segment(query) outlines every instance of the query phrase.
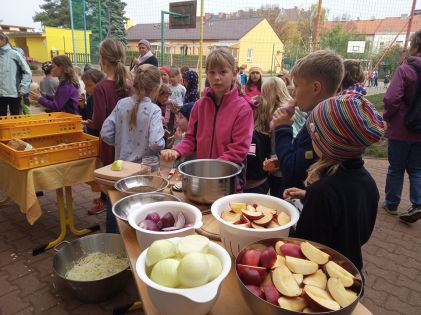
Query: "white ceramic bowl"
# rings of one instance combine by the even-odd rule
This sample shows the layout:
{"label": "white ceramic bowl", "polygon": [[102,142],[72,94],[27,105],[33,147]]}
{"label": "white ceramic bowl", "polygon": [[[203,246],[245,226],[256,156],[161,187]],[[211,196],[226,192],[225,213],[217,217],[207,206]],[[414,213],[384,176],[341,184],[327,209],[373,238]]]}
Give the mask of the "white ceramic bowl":
{"label": "white ceramic bowl", "polygon": [[[222,264],[222,272],[212,281],[200,287],[184,289],[170,288],[157,284],[150,279],[146,273],[145,266],[145,262],[147,250],[144,250],[139,257],[136,264],[136,271],[141,280],[146,284],[148,292],[152,302],[160,313],[164,315],[178,315],[182,314],[195,315],[205,315],[210,311],[217,299],[220,291],[220,286],[222,282],[226,277],[230,271],[231,265],[231,258],[225,249],[217,243],[209,242],[209,252],[219,258]],[[180,237],[168,239],[175,244],[179,243]]]}
{"label": "white ceramic bowl", "polygon": [[[194,230],[199,228],[203,225],[201,211],[195,206],[183,202],[171,201],[161,201],[143,205],[138,208],[133,210],[129,215],[128,220],[130,226],[136,230],[136,236],[142,250],[149,247],[152,242],[156,240],[174,237],[179,237],[194,234]],[[181,211],[186,218],[186,222],[193,225],[174,231],[151,231],[139,227],[140,222],[144,220],[149,212],[157,212],[161,217],[168,212],[171,212],[174,216]]]}
{"label": "white ceramic bowl", "polygon": [[[243,247],[251,243],[268,238],[287,237],[289,234],[290,227],[296,224],[299,218],[299,212],[293,205],[279,198],[268,195],[248,193],[242,193],[225,196],[217,200],[212,204],[211,209],[212,214],[219,223],[219,230],[222,242],[227,251],[234,257],[236,257]],[[230,209],[229,202],[243,202],[249,204],[257,204],[285,212],[290,215],[291,220],[288,224],[272,228],[262,229],[256,229],[237,226],[226,221],[221,218],[221,213]]]}

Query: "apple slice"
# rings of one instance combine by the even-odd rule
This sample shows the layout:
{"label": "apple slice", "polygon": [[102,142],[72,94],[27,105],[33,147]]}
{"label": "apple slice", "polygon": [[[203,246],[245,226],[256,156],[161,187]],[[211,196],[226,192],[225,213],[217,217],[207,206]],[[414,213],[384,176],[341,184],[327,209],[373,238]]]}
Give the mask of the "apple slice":
{"label": "apple slice", "polygon": [[252,222],[245,216],[243,215],[242,214],[240,219],[241,223],[246,223],[250,224]]}
{"label": "apple slice", "polygon": [[279,212],[277,216],[277,220],[278,224],[282,226],[283,225],[288,224],[291,220],[290,216],[284,212]]}
{"label": "apple slice", "polygon": [[302,312],[305,313],[316,313],[316,311],[308,307],[307,307],[305,308],[304,308]]}
{"label": "apple slice", "polygon": [[251,224],[249,223],[238,223],[240,224],[234,223],[237,227],[251,228]]}
{"label": "apple slice", "polygon": [[326,272],[330,275],[328,276],[340,279],[345,288],[350,287],[354,284],[354,276],[342,267],[336,263],[332,261],[330,261],[325,265],[324,265]]}
{"label": "apple slice", "polygon": [[275,262],[271,268],[272,269],[274,269],[282,265],[285,265],[285,257],[280,255],[278,255],[276,256],[276,260]]}
{"label": "apple slice", "polygon": [[307,305],[307,304],[304,298],[300,297],[289,298],[285,297],[280,297],[278,300],[278,304],[281,308],[292,311],[297,312],[301,312]]}
{"label": "apple slice", "polygon": [[278,227],[280,226],[275,219],[274,217],[271,222],[265,227],[269,229],[272,228]]}
{"label": "apple slice", "polygon": [[351,300],[346,290],[341,281],[337,278],[330,277],[327,283],[327,287],[329,292],[333,298],[341,307],[345,307],[351,304],[353,300]]}
{"label": "apple slice", "polygon": [[271,285],[263,285],[261,288],[264,293],[266,301],[267,301],[272,304],[277,305],[278,305],[278,299],[280,298],[280,294],[274,285],[273,284]]}
{"label": "apple slice", "polygon": [[246,203],[234,202],[230,202],[229,204],[232,211],[234,211],[236,213],[242,213],[240,212],[244,209],[246,209],[247,205]]}
{"label": "apple slice", "polygon": [[268,246],[261,254],[260,260],[261,266],[266,268],[268,269],[272,268],[277,259],[277,256],[273,246]]}
{"label": "apple slice", "polygon": [[292,243],[284,243],[280,248],[282,255],[286,256],[290,256],[298,258],[305,258],[301,251],[300,246],[300,245]]}
{"label": "apple slice", "polygon": [[241,215],[240,213],[236,213],[229,211],[223,211],[221,214],[221,218],[226,221],[230,223],[232,223],[240,221]]}
{"label": "apple slice", "polygon": [[303,295],[309,306],[314,309],[318,311],[336,311],[341,308],[339,304],[335,301],[332,298],[327,291],[311,285],[306,285],[303,290]]}
{"label": "apple slice", "polygon": [[325,289],[327,284],[327,277],[325,273],[320,269],[313,274],[309,275],[304,278],[303,283],[307,285],[310,285],[318,287],[322,289]]}
{"label": "apple slice", "polygon": [[300,274],[293,273],[293,276],[296,281],[298,285],[302,285],[301,284],[303,281],[303,276],[304,275]]}
{"label": "apple slice", "polygon": [[260,259],[261,255],[261,251],[254,249],[250,249],[246,250],[242,259],[242,263],[245,265],[254,266],[258,266],[259,264]]}
{"label": "apple slice", "polygon": [[284,242],[279,240],[279,242],[278,240],[275,244],[275,250],[278,255],[283,255],[281,251],[281,246],[285,244]]}
{"label": "apple slice", "polygon": [[302,242],[300,247],[302,252],[306,258],[312,261],[317,264],[322,265],[326,264],[329,260],[330,259],[330,255],[322,251],[314,246],[308,242]]}
{"label": "apple slice", "polygon": [[262,212],[254,211],[255,212],[244,210],[242,210],[242,214],[248,218],[248,219],[252,221],[257,220],[263,217],[264,216]]}
{"label": "apple slice", "polygon": [[256,208],[255,208],[251,205],[247,205],[246,210],[252,212],[256,212]]}
{"label": "apple slice", "polygon": [[256,211],[259,211],[265,214],[265,215],[268,214],[276,215],[277,214],[277,210],[267,207],[260,205],[259,204],[256,208]]}
{"label": "apple slice", "polygon": [[260,298],[264,298],[264,294],[260,287],[259,286],[251,285],[246,285],[247,289],[254,294],[254,295],[259,297]]}
{"label": "apple slice", "polygon": [[259,219],[253,221],[254,223],[259,225],[262,226],[267,227],[265,226],[269,225],[273,218],[273,214],[269,213],[267,214],[266,214],[262,217]]}
{"label": "apple slice", "polygon": [[290,297],[295,297],[301,295],[301,290],[289,269],[285,266],[278,266],[272,273],[272,280],[275,286],[281,294]]}
{"label": "apple slice", "polygon": [[262,278],[257,270],[249,268],[245,268],[240,272],[238,274],[239,277],[245,285],[251,285],[260,286],[263,280],[263,278]]}
{"label": "apple slice", "polygon": [[272,276],[270,272],[269,272],[267,273],[266,274],[266,275],[261,285],[263,287],[265,285],[273,285]]}
{"label": "apple slice", "polygon": [[251,222],[251,226],[255,229],[264,229],[266,228],[262,226],[254,223],[255,222]]}
{"label": "apple slice", "polygon": [[297,258],[289,256],[286,256],[285,264],[291,272],[304,275],[309,275],[315,273],[318,269],[318,265],[315,263],[311,261],[304,259]]}
{"label": "apple slice", "polygon": [[350,303],[354,302],[357,298],[357,293],[351,290],[347,289],[346,288],[346,292],[348,296],[348,298],[350,301]]}
{"label": "apple slice", "polygon": [[265,279],[267,275],[267,271],[266,268],[257,266],[246,265],[242,264],[237,264],[237,273],[239,274],[245,270],[246,269],[251,269],[256,270],[259,274],[261,278],[261,279]]}

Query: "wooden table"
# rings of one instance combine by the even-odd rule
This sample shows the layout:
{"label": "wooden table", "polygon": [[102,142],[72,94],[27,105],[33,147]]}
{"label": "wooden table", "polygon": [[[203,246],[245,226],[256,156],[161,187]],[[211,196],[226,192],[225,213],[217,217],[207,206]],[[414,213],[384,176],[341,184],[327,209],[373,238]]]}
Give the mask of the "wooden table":
{"label": "wooden table", "polygon": [[[220,294],[214,306],[209,314],[212,315],[221,315],[225,314],[236,315],[253,315],[242,295],[235,274],[234,268],[232,268],[226,279],[222,282]],[[127,223],[117,218],[117,223],[124,243],[127,254],[129,258],[131,267],[139,294],[143,304],[143,310],[146,315],[166,315],[160,314],[152,303],[148,294],[147,287],[139,278],[136,271],[136,262],[142,250],[137,241],[135,230]],[[372,313],[359,302],[352,315],[372,315]],[[119,192],[114,190],[108,192],[110,199],[113,204],[124,196]],[[212,218],[211,214],[203,216],[203,219],[205,228],[217,223]],[[175,195],[184,201],[184,195],[181,193],[175,193]],[[201,210],[209,208],[208,206],[200,206]]]}

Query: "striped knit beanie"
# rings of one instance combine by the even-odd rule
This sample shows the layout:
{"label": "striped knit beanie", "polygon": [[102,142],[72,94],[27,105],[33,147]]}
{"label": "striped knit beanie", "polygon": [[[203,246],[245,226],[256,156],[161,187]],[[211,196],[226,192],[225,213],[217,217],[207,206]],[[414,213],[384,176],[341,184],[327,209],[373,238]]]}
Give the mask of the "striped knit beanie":
{"label": "striped knit beanie", "polygon": [[[365,149],[372,144],[378,142],[384,133],[384,124],[382,118],[372,104],[360,94],[345,94],[332,97],[318,104],[309,115],[307,122],[307,128],[312,139],[320,149],[325,157],[335,160],[345,160],[361,156]],[[320,137],[314,136],[316,131]]]}

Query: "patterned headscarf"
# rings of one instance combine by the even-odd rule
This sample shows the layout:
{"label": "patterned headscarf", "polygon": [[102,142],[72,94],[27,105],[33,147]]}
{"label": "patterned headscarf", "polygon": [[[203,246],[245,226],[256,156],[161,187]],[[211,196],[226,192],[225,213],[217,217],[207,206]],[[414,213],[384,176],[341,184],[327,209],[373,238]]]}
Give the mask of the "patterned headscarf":
{"label": "patterned headscarf", "polygon": [[184,73],[183,78],[187,81],[186,92],[184,100],[184,103],[196,102],[199,98],[198,87],[198,74],[194,71],[193,70],[189,70]]}
{"label": "patterned headscarf", "polygon": [[[345,160],[361,156],[365,149],[372,144],[378,142],[384,133],[384,123],[382,118],[372,104],[360,94],[345,94],[330,98],[318,104],[309,115],[306,125],[312,139],[321,151],[323,155],[330,159],[337,160]],[[317,131],[318,137],[314,136]]]}

